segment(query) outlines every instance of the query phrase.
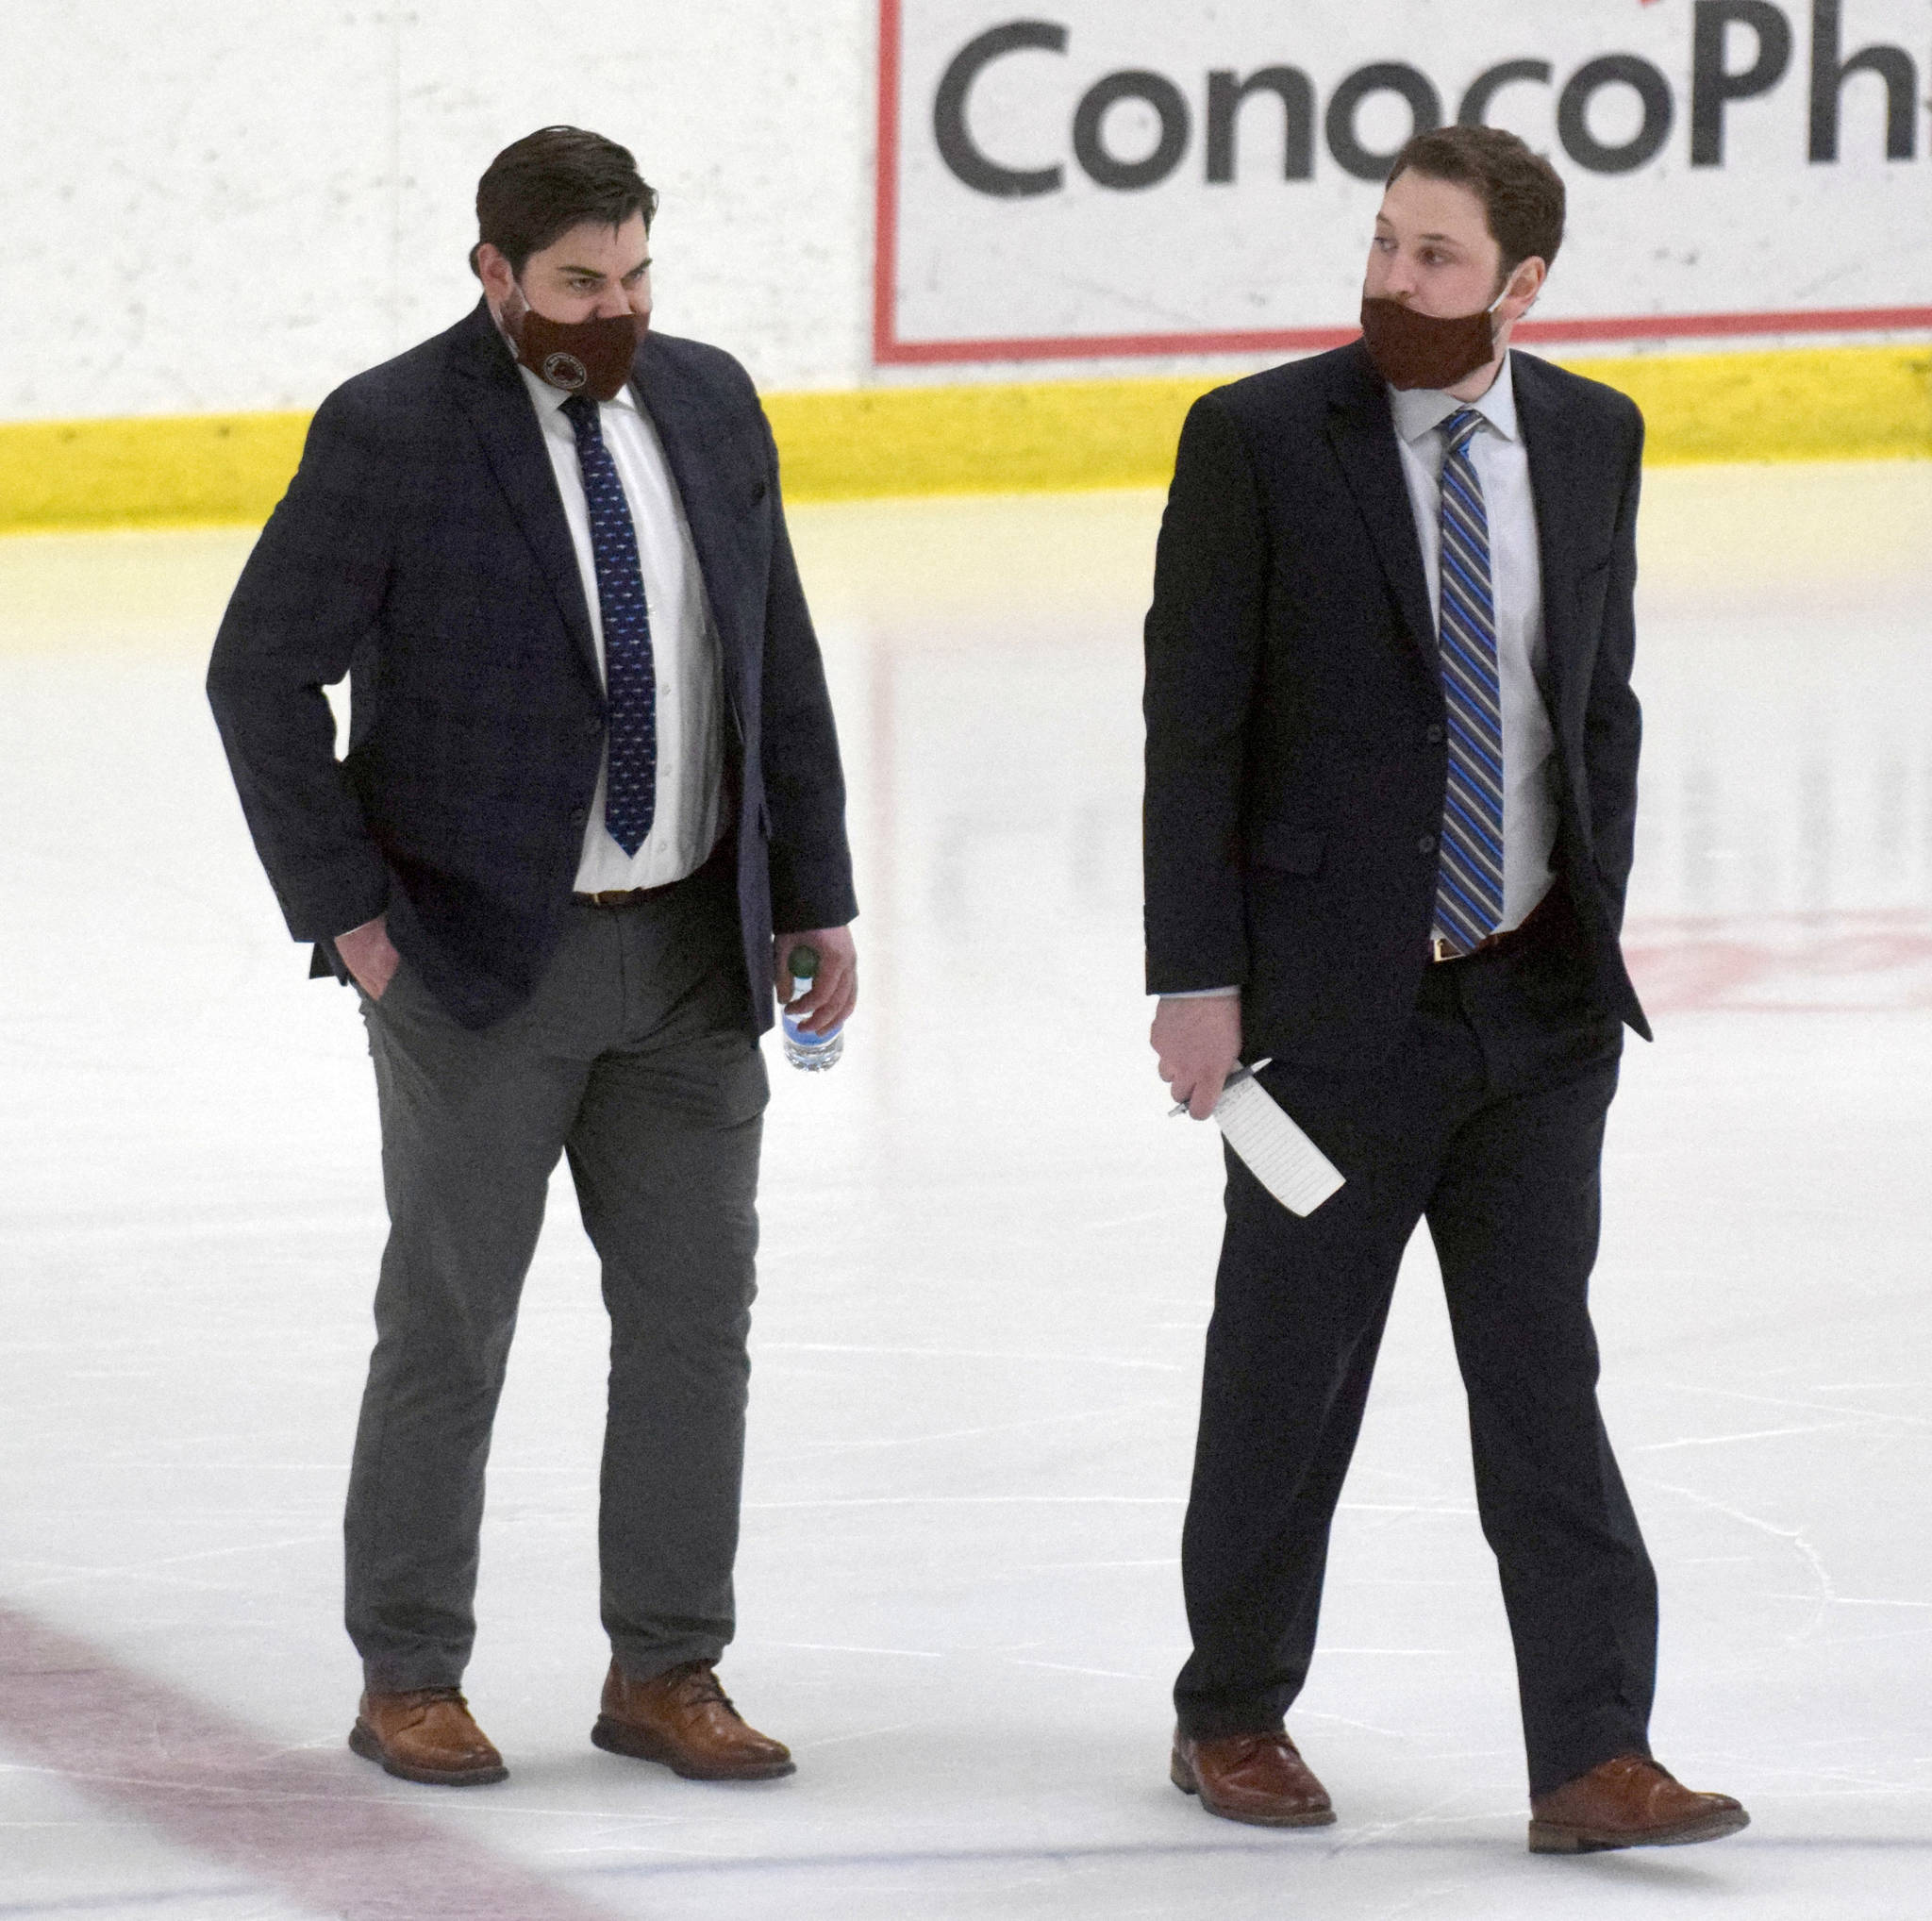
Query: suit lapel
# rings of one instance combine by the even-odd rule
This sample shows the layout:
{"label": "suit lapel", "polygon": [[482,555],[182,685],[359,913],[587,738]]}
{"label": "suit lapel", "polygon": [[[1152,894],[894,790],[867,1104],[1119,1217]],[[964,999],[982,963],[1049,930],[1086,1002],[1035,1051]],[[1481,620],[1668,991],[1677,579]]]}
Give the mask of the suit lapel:
{"label": "suit lapel", "polygon": [[718,416],[647,337],[633,362],[632,387],[655,426],[684,509],[712,614],[719,627],[727,687],[736,708],[743,699],[743,665],[749,642],[742,630],[738,597],[726,589],[743,571],[743,559],[737,551],[733,505],[724,488],[728,466],[721,458],[726,432]]}
{"label": "suit lapel", "polygon": [[487,308],[482,303],[461,331],[455,360],[460,402],[477,434],[493,476],[508,500],[556,600],[578,654],[601,685],[601,676],[577,557],[537,417],[515,364],[501,342]]}
{"label": "suit lapel", "polygon": [[1550,686],[1544,691],[1562,731],[1568,734],[1572,721],[1580,726],[1580,703],[1588,689],[1595,637],[1579,632],[1575,617],[1581,549],[1575,516],[1597,490],[1585,437],[1574,429],[1559,398],[1545,385],[1540,362],[1512,353],[1512,369],[1520,425],[1524,435],[1537,515],[1542,610]]}
{"label": "suit lapel", "polygon": [[743,642],[734,595],[725,590],[744,566],[734,546],[732,505],[723,488],[727,468],[721,458],[724,425],[647,337],[632,365],[632,386],[652,421],[676,485],[711,609],[724,647],[724,669],[735,695],[739,691]]}
{"label": "suit lapel", "polygon": [[1413,643],[1433,679],[1440,677],[1435,630],[1418,538],[1386,390],[1359,350],[1344,365],[1343,378],[1331,394],[1328,434],[1346,481],[1368,527],[1385,575]]}

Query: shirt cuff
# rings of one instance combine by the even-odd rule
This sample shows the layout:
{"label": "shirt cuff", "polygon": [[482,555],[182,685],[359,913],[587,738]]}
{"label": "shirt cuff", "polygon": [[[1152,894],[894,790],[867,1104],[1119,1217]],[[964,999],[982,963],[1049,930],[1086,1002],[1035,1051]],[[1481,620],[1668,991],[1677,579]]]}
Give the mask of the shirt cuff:
{"label": "shirt cuff", "polygon": [[1164,1000],[1176,1000],[1234,997],[1241,992],[1240,986],[1225,986],[1210,989],[1172,992],[1161,994],[1158,998]]}

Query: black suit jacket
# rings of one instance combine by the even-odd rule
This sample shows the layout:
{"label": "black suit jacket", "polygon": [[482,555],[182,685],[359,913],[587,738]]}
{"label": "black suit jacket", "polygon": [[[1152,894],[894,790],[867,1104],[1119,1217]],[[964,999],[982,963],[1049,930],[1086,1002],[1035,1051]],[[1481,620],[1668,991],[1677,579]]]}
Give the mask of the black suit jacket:
{"label": "black suit jacket", "polygon": [[[1154,602],[1146,623],[1145,932],[1150,993],[1241,985],[1246,1054],[1343,1066],[1379,1058],[1393,1044],[1417,1003],[1432,917],[1448,758],[1435,625],[1386,390],[1358,343],[1242,380],[1202,397],[1186,421],[1158,544]],[[1511,365],[1538,514],[1559,824],[1555,861],[1574,907],[1574,942],[1594,1003],[1648,1036],[1617,942],[1632,853],[1641,714],[1630,686],[1641,415],[1618,393],[1518,352]]]}
{"label": "black suit jacket", "polygon": [[[316,413],[297,475],[253,551],[222,624],[207,684],[249,826],[293,935],[323,944],[387,910],[391,939],[457,1019],[477,1028],[506,1016],[532,992],[559,938],[604,748],[606,710],[580,571],[537,417],[513,362],[483,304],[453,329],[338,388]],[[683,502],[722,643],[730,772],[738,809],[737,879],[752,1021],[769,1027],[771,931],[843,925],[857,913],[843,825],[843,783],[822,664],[785,526],[774,443],[748,376],[722,350],[654,333],[638,348],[631,382],[657,426]],[[339,763],[325,686],[352,674],[351,743]]]}

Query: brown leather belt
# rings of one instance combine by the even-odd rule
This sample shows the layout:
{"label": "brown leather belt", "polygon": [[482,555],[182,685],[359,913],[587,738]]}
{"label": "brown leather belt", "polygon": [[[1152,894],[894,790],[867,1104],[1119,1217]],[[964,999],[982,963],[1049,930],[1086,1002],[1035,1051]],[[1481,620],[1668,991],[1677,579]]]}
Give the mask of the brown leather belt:
{"label": "brown leather belt", "polygon": [[1498,958],[1540,943],[1554,917],[1554,904],[1557,892],[1557,884],[1554,884],[1542,898],[1517,927],[1492,934],[1465,954],[1447,950],[1448,944],[1438,936],[1428,944],[1428,960],[1435,964],[1447,964],[1469,960]]}
{"label": "brown leather belt", "polygon": [[715,878],[732,870],[736,858],[736,837],[728,829],[719,840],[705,861],[691,873],[671,882],[646,888],[582,893],[574,892],[571,897],[575,905],[608,910],[618,910],[637,907],[659,898],[704,877]]}
{"label": "brown leather belt", "polygon": [[573,893],[573,904],[602,910],[620,910],[633,908],[666,895],[692,877],[688,876],[672,882],[647,888],[622,890],[609,890],[592,893]]}

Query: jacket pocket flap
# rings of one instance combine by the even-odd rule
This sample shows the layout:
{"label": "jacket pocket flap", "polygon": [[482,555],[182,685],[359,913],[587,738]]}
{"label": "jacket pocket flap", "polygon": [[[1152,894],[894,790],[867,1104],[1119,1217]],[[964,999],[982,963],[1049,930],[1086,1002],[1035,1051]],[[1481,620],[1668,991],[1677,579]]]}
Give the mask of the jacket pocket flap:
{"label": "jacket pocket flap", "polygon": [[1282,822],[1261,822],[1254,830],[1251,841],[1253,863],[1295,874],[1313,875],[1320,867],[1325,838],[1324,830],[1297,827]]}

